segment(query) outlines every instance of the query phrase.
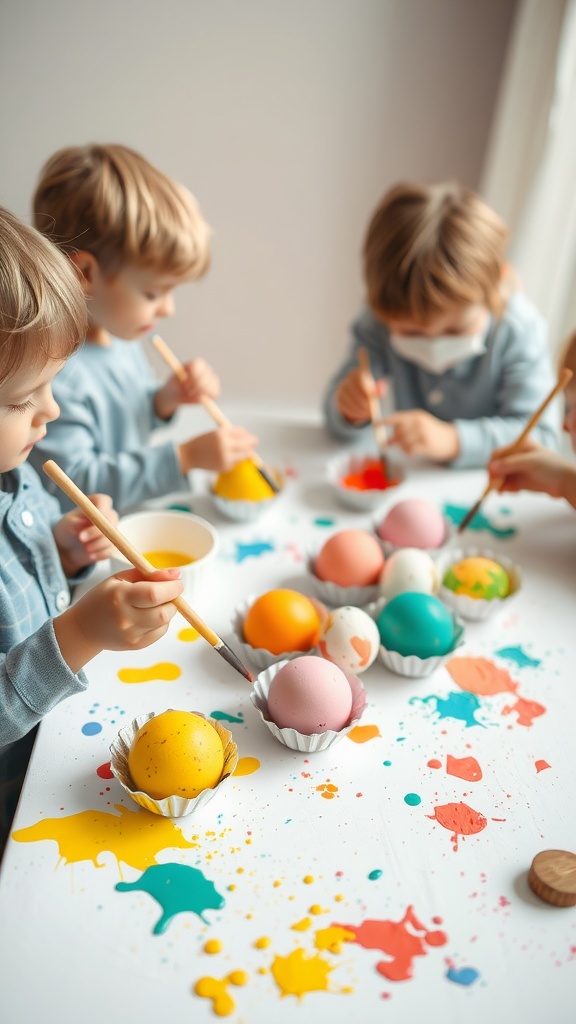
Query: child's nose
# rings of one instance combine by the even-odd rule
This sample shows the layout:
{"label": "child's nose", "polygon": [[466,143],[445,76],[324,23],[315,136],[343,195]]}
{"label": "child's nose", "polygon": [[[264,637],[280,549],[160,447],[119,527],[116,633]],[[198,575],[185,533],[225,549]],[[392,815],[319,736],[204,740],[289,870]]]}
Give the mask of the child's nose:
{"label": "child's nose", "polygon": [[159,317],[168,317],[173,315],[175,310],[175,305],[172,293],[168,293],[163,295],[157,306],[156,312]]}
{"label": "child's nose", "polygon": [[38,408],[35,418],[35,423],[42,425],[58,418],[60,414],[60,408],[53,396],[51,389],[49,388]]}

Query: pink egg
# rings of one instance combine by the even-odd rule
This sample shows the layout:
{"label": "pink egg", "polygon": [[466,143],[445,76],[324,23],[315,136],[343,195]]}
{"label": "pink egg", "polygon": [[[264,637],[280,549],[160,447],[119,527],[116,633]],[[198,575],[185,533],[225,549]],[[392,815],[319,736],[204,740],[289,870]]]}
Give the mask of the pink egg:
{"label": "pink egg", "polygon": [[374,536],[364,529],[349,529],[340,531],[327,540],[316,557],[314,570],[319,579],[331,582],[341,586],[369,586],[377,583],[384,564],[384,556],[380,545]]}
{"label": "pink egg", "polygon": [[267,700],[269,716],[279,728],[292,728],[305,735],[333,730],[338,731],[344,727],[349,720],[352,708],[352,691],[345,673],[334,664],[316,656],[306,655],[294,659],[279,669],[271,682]]}
{"label": "pink egg", "polygon": [[437,548],[444,542],[446,531],[445,523],[441,514],[437,507],[430,502],[423,499],[412,498],[403,500],[394,505],[377,528],[377,533],[382,539],[399,548],[408,547],[423,549],[432,549]]}

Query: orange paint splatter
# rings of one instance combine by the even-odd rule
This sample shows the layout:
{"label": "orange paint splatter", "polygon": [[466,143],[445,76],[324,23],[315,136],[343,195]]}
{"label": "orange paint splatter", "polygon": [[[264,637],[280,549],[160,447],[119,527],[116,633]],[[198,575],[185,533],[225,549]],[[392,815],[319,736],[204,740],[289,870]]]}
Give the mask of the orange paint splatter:
{"label": "orange paint splatter", "polygon": [[161,662],[145,668],[128,668],[119,670],[117,674],[120,681],[127,684],[134,684],[152,681],[173,681],[177,679],[181,676],[182,672],[181,668],[177,665],[173,663]]}
{"label": "orange paint splatter", "polygon": [[347,733],[347,738],[352,741],[361,744],[375,738],[381,738],[381,734],[378,725],[358,725]]}
{"label": "orange paint splatter", "polygon": [[520,697],[519,696],[514,705],[510,705],[503,708],[501,714],[506,715],[513,713],[518,714],[517,724],[522,726],[531,727],[534,719],[542,715],[546,712],[546,708],[537,702]]}
{"label": "orange paint splatter", "polygon": [[482,770],[476,758],[471,756],[460,758],[456,758],[451,755],[447,755],[446,773],[455,776],[470,782],[475,782],[481,780],[483,776]]}
{"label": "orange paint splatter", "polygon": [[458,835],[470,835],[478,833],[486,827],[487,823],[486,817],[463,802],[458,802],[436,806],[434,815],[428,815],[428,817],[439,822],[444,828],[453,831],[452,839],[454,851],[458,849]]}
{"label": "orange paint splatter", "polygon": [[321,796],[326,799],[332,799],[337,796],[338,791],[338,787],[334,785],[329,783],[329,779],[327,782],[316,787],[316,791],[321,793]]}
{"label": "orange paint splatter", "polygon": [[504,692],[516,693],[519,684],[512,679],[508,671],[502,668],[485,658],[473,658],[457,657],[449,660],[446,664],[446,668],[458,686],[463,690],[482,696],[489,696]]}
{"label": "orange paint splatter", "polygon": [[245,757],[239,758],[236,768],[233,773],[234,776],[245,776],[255,773],[261,766],[260,761],[255,757]]}
{"label": "orange paint splatter", "polygon": [[372,652],[372,643],[368,640],[362,637],[352,636],[349,641],[352,648],[358,656],[360,667],[365,667],[368,665]]}
{"label": "orange paint splatter", "polygon": [[540,759],[535,762],[536,772],[539,773],[544,770],[549,768],[552,766],[548,762],[542,759]]}
{"label": "orange paint splatter", "polygon": [[442,767],[442,762],[438,759],[432,759],[427,762],[427,766],[433,769],[438,769]]}
{"label": "orange paint splatter", "polygon": [[428,951],[424,946],[444,946],[448,940],[446,933],[439,930],[429,931],[417,918],[410,905],[400,922],[389,920],[368,920],[357,926],[346,924],[336,926],[354,934],[353,941],[367,949],[378,949],[390,956],[391,960],[378,962],[375,969],[390,981],[404,981],[413,977],[413,961],[415,957],[426,955]]}

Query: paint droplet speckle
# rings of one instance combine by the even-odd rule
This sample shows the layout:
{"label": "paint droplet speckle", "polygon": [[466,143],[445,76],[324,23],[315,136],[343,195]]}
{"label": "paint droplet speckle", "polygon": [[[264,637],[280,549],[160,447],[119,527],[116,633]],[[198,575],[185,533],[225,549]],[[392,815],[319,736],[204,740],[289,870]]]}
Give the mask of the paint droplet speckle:
{"label": "paint droplet speckle", "polygon": [[418,794],[414,793],[407,793],[404,798],[405,803],[411,806],[418,806],[421,802],[421,798]]}
{"label": "paint droplet speckle", "polygon": [[210,939],[205,943],[204,948],[204,952],[211,955],[221,952],[222,948],[222,942],[217,939]]}
{"label": "paint droplet speckle", "polygon": [[376,880],[380,878],[384,872],[380,869],[374,869],[368,874],[368,878],[371,880]]}
{"label": "paint droplet speckle", "polygon": [[102,726],[99,722],[93,721],[84,724],[81,729],[82,733],[87,736],[92,736],[97,734],[102,731]]}

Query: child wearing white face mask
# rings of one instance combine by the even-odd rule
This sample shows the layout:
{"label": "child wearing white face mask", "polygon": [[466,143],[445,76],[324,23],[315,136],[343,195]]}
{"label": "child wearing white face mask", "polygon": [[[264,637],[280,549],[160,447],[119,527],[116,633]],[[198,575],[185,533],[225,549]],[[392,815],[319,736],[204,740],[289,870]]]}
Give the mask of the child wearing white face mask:
{"label": "child wearing white face mask", "polygon": [[[368,303],[352,326],[353,342],[349,357],[329,384],[325,400],[326,423],[335,436],[351,440],[370,425],[369,400],[375,387],[378,395],[393,394],[394,411],[385,418],[390,440],[408,454],[463,468],[486,465],[493,450],[511,443],[552,386],[554,377],[542,318],[528,300],[510,286],[504,255],[508,232],[502,221],[474,192],[450,182],[431,186],[400,184],[386,194],[371,219],[364,244],[364,272]],[[558,427],[554,408],[545,413],[532,436],[547,447],[556,447]],[[367,348],[376,385],[358,366],[358,348]]]}

